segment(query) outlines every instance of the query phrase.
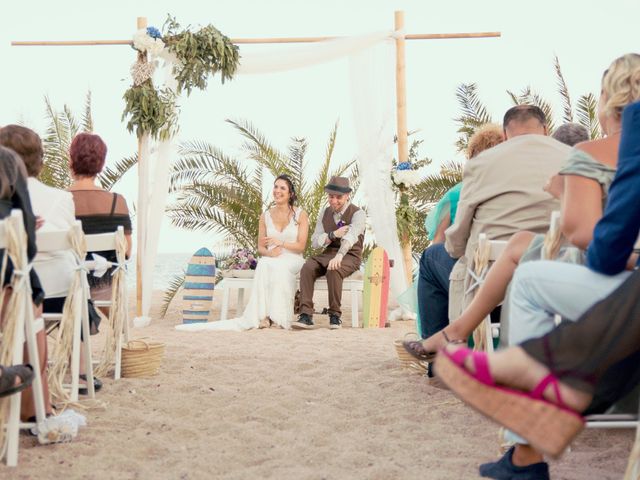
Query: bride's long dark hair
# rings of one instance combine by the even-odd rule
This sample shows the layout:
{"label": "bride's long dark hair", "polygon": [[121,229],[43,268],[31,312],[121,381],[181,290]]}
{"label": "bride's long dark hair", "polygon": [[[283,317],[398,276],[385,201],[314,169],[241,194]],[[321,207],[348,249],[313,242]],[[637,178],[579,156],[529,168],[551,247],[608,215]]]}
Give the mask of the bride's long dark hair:
{"label": "bride's long dark hair", "polygon": [[286,174],[280,174],[274,181],[274,186],[276,181],[280,180],[284,181],[287,185],[289,190],[290,196],[288,200],[289,209],[290,209],[293,215],[293,219],[296,226],[298,223],[296,216],[295,206],[298,200],[295,188],[292,180],[290,176]]}

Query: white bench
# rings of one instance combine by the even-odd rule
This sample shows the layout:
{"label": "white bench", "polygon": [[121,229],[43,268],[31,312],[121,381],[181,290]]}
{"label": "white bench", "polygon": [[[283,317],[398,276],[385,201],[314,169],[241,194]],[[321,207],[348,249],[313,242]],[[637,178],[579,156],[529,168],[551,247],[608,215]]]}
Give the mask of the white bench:
{"label": "white bench", "polygon": [[[244,304],[244,291],[252,287],[253,278],[249,277],[238,278],[234,277],[225,277],[218,287],[222,289],[221,321],[227,319],[229,304],[230,289],[237,289],[237,306],[238,310],[242,308]],[[343,280],[343,292],[349,291],[351,299],[352,327],[356,329],[359,325],[359,311],[360,297],[363,291],[363,282],[361,272],[356,272]],[[326,277],[322,276],[316,280],[315,287],[315,291],[327,291],[328,287]],[[299,279],[297,283],[299,289]]]}

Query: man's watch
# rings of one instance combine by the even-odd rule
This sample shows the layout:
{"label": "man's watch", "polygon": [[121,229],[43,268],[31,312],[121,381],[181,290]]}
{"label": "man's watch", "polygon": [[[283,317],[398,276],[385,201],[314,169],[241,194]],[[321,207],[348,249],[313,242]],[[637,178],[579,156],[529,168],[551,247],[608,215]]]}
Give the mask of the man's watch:
{"label": "man's watch", "polygon": [[328,237],[331,241],[334,241],[336,238],[334,232],[332,231],[333,232],[329,232]]}

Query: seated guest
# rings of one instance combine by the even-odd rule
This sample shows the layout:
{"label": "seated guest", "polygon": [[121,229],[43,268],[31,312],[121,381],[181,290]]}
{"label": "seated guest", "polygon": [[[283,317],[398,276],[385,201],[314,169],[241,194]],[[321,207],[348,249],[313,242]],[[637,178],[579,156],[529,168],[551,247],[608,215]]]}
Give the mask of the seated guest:
{"label": "seated guest", "polygon": [[[8,217],[13,209],[18,209],[22,211],[24,224],[27,235],[27,255],[30,262],[36,256],[36,239],[35,234],[36,220],[32,210],[26,183],[26,173],[24,165],[15,152],[0,145],[0,219]],[[41,329],[37,334],[38,351],[40,364],[36,367],[40,369],[42,380],[46,414],[53,414],[47,379],[47,348],[45,331]],[[44,297],[44,293],[37,275],[32,268],[29,273],[32,293],[32,298],[36,318],[41,317],[41,305]],[[32,389],[28,387],[22,395],[21,404],[21,416],[23,420],[30,419],[35,416],[35,407]],[[5,289],[9,284],[14,271],[11,262],[7,262],[3,285]],[[12,290],[6,289],[4,299],[3,312]],[[9,320],[1,317],[0,322],[4,323]],[[28,354],[25,347],[25,355],[28,360]],[[0,250],[0,255],[4,255],[4,250]]]}
{"label": "seated guest", "polygon": [[[33,130],[17,125],[9,125],[0,129],[0,144],[15,151],[23,161],[28,175],[27,184],[34,214],[43,222],[39,231],[67,231],[75,224],[73,196],[68,192],[50,187],[36,179],[43,167],[43,151],[41,139]],[[36,255],[33,265],[46,294],[42,307],[43,313],[61,313],[72,282],[76,263],[71,251]],[[98,314],[89,316],[91,332],[97,333],[99,322]],[[84,363],[81,359],[81,380],[85,380]],[[99,390],[102,384],[99,380],[94,379],[95,387]],[[80,387],[80,394],[88,394],[87,387]]]}
{"label": "seated guest", "polygon": [[[454,222],[461,190],[462,188],[462,182],[460,182],[446,192],[442,198],[432,210],[430,211],[425,220],[425,227],[431,244],[444,243],[445,239],[444,233],[447,228]],[[498,145],[504,141],[504,136],[502,128],[495,124],[485,124],[476,131],[469,140],[466,153],[467,159],[471,159],[483,151]]]}
{"label": "seated guest", "polygon": [[[0,129],[0,144],[15,151],[23,161],[28,175],[27,184],[34,214],[43,222],[39,231],[66,231],[73,227],[75,220],[73,196],[68,192],[50,187],[36,179],[43,167],[43,151],[41,139],[33,130],[17,125],[9,125]],[[71,252],[61,252],[53,254],[38,254],[34,261],[34,267],[45,291],[46,296],[44,308],[44,312],[60,312],[73,278],[75,263]],[[51,303],[60,303],[59,308],[55,309],[47,308],[47,301]]]}
{"label": "seated guest", "polygon": [[[442,288],[436,289],[428,288],[430,283],[426,277],[430,271],[428,267],[429,262],[435,260],[430,256],[435,245],[444,243],[444,232],[455,220],[462,183],[462,181],[449,190],[429,213],[425,221],[425,225],[431,245],[424,251],[421,258],[418,283],[419,333],[423,339],[430,335],[428,327],[432,322],[427,320],[429,314],[426,309],[427,305],[434,305],[438,305],[438,298],[447,297],[441,292],[448,291],[448,277],[442,279]],[[504,141],[504,134],[502,128],[494,124],[487,124],[478,129],[469,140],[467,151],[467,158],[472,159],[482,152],[499,144]],[[441,249],[442,258],[446,261],[449,256]],[[442,302],[443,308],[442,316],[446,315],[446,302]],[[452,258],[451,263],[456,261]]]}
{"label": "seated guest", "polygon": [[560,142],[572,147],[579,143],[588,141],[590,138],[589,131],[583,125],[576,123],[566,123],[557,128],[553,134],[552,137]]}
{"label": "seated guest", "polygon": [[[570,241],[554,250],[558,252],[552,257],[543,252],[545,245],[544,236],[526,232],[520,232],[511,237],[505,249],[488,273],[485,280],[472,301],[459,317],[444,329],[442,334],[428,339],[420,345],[412,344],[412,350],[423,356],[430,352],[434,353],[446,343],[445,336],[454,339],[465,339],[504,298],[507,287],[518,264],[543,258],[554,258],[573,263],[585,263],[582,252],[590,242],[596,222],[601,218],[604,205],[607,199],[609,188],[615,174],[618,156],[618,146],[621,123],[619,116],[601,116],[601,124],[607,136],[601,139],[580,143],[572,151],[563,168],[549,182],[547,190],[562,201],[561,216],[561,232]],[[627,55],[613,62],[603,77],[600,105],[604,105],[608,98],[616,98],[621,107],[636,100],[627,82],[618,80],[627,78],[640,63],[640,57]]]}
{"label": "seated guest", "polygon": [[[96,184],[97,175],[101,172],[104,166],[108,147],[98,135],[87,133],[80,133],[73,140],[70,147],[70,166],[73,182],[69,189],[73,196],[76,218],[82,221],[83,231],[87,234],[107,233],[116,231],[119,226],[123,226],[127,243],[127,258],[131,252],[131,222],[125,198],[118,194],[107,191]],[[112,277],[109,271],[99,278],[90,274],[91,299],[96,300],[109,300],[111,296],[111,285]],[[94,252],[113,262],[117,261],[114,250],[105,252]]]}
{"label": "seated guest", "polygon": [[445,233],[446,245],[436,245],[426,251],[421,261],[420,276],[418,286],[421,320],[427,324],[424,333],[430,336],[438,332],[448,325],[450,318],[457,318],[463,305],[464,289],[463,282],[477,245],[477,238],[480,233],[486,233],[490,239],[507,239],[521,229],[541,233],[548,229],[551,212],[559,207],[558,202],[541,189],[550,176],[557,173],[570,151],[569,147],[547,136],[546,118],[541,109],[530,105],[519,105],[508,110],[504,117],[503,125],[506,141],[480,154],[465,166],[462,189],[455,222]]}
{"label": "seated guest", "polygon": [[[556,376],[545,376],[545,385],[552,388],[535,389],[539,397],[550,398],[558,408],[582,411],[591,403],[600,411],[629,392],[639,379],[638,365],[637,304],[638,273],[625,269],[637,267],[638,257],[633,250],[640,228],[640,135],[640,102],[626,107],[622,119],[622,134],[619,144],[618,170],[611,186],[605,212],[595,229],[587,253],[587,265],[583,266],[544,261],[528,263],[517,269],[511,297],[512,311],[511,321],[524,351],[518,347],[487,359],[480,355],[467,362],[468,354],[448,351],[441,370],[444,380],[467,401],[478,392],[477,384],[462,395],[456,369],[479,372],[473,364],[485,373],[474,376],[482,385],[490,381],[489,366],[496,382],[529,390],[529,386],[524,384],[532,378],[518,370],[523,366],[529,371],[539,373],[545,370],[526,356],[547,367]],[[534,448],[519,444],[498,462],[481,467],[490,472],[529,468],[533,470],[542,464],[542,457]],[[620,97],[602,98],[600,109],[605,122],[621,115]],[[615,80],[629,87],[629,92],[639,98],[640,63],[629,75]],[[539,432],[523,430],[518,423],[506,422],[507,426],[534,442],[534,446],[545,451],[546,445]],[[540,339],[532,340],[553,328],[553,321],[548,319],[559,312],[565,320],[575,320],[584,315],[576,325],[566,325]],[[559,383],[556,377],[565,378],[574,391]],[[485,406],[475,403],[475,407],[486,412]],[[593,304],[609,296],[607,300],[592,308]],[[494,402],[491,408],[494,412],[500,410]]]}

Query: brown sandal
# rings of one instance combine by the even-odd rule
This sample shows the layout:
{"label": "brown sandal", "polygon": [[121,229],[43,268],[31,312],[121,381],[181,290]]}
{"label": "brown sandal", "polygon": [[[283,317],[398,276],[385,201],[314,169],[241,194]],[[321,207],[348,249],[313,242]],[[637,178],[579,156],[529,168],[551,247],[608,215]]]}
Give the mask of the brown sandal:
{"label": "brown sandal", "polygon": [[[419,360],[422,361],[430,362],[434,360],[438,352],[430,352],[425,350],[423,345],[422,340],[419,341],[404,341],[402,344],[405,349],[410,355]],[[440,333],[441,332],[445,339],[448,344],[463,344],[467,342],[464,340],[451,340],[445,331],[441,329]]]}

